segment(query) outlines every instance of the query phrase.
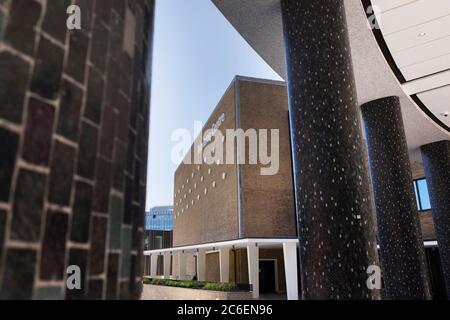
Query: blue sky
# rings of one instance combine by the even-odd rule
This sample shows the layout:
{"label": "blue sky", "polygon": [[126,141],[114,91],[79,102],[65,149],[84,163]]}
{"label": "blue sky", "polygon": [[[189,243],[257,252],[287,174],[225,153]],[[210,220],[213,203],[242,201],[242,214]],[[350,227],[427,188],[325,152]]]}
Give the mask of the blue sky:
{"label": "blue sky", "polygon": [[235,75],[239,75],[278,80],[282,80],[255,52],[220,13],[210,0],[156,0],[156,9],[153,62],[151,112],[147,199],[147,209],[161,205],[172,205],[174,174],[177,164],[171,162],[171,151],[175,143],[171,141],[171,133],[178,128],[188,129],[193,135],[194,121],[206,121]]}

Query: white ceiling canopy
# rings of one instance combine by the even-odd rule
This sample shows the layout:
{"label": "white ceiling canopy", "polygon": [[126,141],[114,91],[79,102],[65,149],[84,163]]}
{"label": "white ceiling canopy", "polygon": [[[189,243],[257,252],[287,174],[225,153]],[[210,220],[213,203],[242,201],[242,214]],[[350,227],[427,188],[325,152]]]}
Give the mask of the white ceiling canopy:
{"label": "white ceiling canopy", "polygon": [[392,68],[397,69],[401,74],[400,80],[406,93],[410,95],[416,95],[420,103],[430,111],[438,121],[450,128],[450,79],[450,0],[371,0],[373,6],[378,6],[379,10],[377,17],[382,35],[389,51],[384,54],[390,54],[395,64]]}
{"label": "white ceiling canopy", "polygon": [[[379,45],[369,25],[364,6],[361,1],[351,0],[344,0],[346,8],[347,18],[359,104],[383,97],[395,95],[400,97],[411,160],[421,161],[419,146],[441,140],[450,139],[450,132],[445,129],[445,123],[450,126],[449,119],[442,115],[446,109],[450,109],[450,100],[447,73],[437,74],[450,68],[450,0],[372,0],[374,5],[379,6],[381,12],[377,15],[381,22],[381,35],[389,49],[385,50],[398,65],[390,66],[386,54]],[[211,0],[233,26],[250,45],[281,77],[285,79],[285,61],[283,31],[280,4],[280,0]],[[439,121],[445,121],[444,125],[439,125]],[[426,35],[419,36],[423,31]]]}

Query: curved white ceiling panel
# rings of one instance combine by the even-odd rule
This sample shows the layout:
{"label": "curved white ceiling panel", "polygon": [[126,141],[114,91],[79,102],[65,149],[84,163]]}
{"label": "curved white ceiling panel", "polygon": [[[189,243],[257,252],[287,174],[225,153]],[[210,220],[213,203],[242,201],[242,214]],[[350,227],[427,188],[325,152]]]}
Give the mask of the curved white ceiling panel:
{"label": "curved white ceiling panel", "polygon": [[[448,92],[431,86],[431,90],[438,89],[433,93],[424,92],[422,87],[418,87],[417,95],[407,95],[401,83],[421,77],[432,77],[437,73],[450,68],[450,49],[446,53],[447,43],[445,37],[450,34],[450,16],[450,0],[373,0],[381,9],[380,17],[384,17],[382,28],[386,26],[386,39],[383,32],[378,31],[385,47],[388,41],[392,49],[382,50],[367,22],[367,18],[362,1],[344,0],[345,2],[358,98],[360,104],[376,99],[392,95],[400,96],[410,156],[413,160],[421,161],[419,146],[432,142],[450,138],[450,131],[445,131],[446,123],[435,121],[445,106],[445,96]],[[279,0],[211,0],[233,26],[250,45],[281,77],[285,78],[285,62],[283,32]],[[386,54],[385,50],[393,61],[392,53],[396,54],[402,69],[397,68],[395,61],[390,67]],[[420,99],[432,103],[429,108],[435,108],[433,113],[424,107]],[[429,84],[441,81],[440,79],[428,79],[422,83],[430,89]],[[417,30],[426,30],[426,36],[416,36]],[[445,95],[442,100],[437,95]]]}

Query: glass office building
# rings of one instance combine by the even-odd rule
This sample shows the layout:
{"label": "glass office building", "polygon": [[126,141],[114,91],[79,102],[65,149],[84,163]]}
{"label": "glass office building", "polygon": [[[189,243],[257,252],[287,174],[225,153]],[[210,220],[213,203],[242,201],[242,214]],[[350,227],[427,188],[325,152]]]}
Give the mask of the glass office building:
{"label": "glass office building", "polygon": [[146,212],[146,218],[145,227],[146,231],[173,231],[173,206],[161,206],[159,207],[154,207],[149,210],[151,211]]}

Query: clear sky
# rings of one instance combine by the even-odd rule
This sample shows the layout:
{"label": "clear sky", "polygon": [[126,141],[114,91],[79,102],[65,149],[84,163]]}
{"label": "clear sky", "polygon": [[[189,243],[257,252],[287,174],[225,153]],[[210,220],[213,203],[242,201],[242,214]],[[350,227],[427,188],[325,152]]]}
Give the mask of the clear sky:
{"label": "clear sky", "polygon": [[149,157],[147,184],[147,209],[156,206],[173,204],[173,188],[174,174],[177,164],[171,162],[171,150],[176,143],[171,141],[171,133],[178,128],[188,129],[193,136],[194,128],[194,121],[206,121],[236,74],[239,75],[278,80],[282,80],[256,53],[235,30],[212,3],[210,0],[157,0],[154,42]]}

